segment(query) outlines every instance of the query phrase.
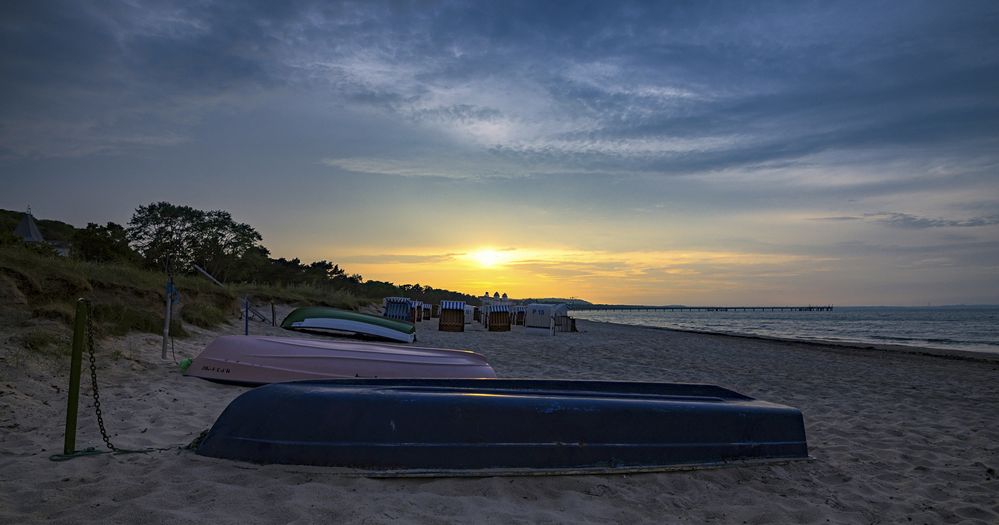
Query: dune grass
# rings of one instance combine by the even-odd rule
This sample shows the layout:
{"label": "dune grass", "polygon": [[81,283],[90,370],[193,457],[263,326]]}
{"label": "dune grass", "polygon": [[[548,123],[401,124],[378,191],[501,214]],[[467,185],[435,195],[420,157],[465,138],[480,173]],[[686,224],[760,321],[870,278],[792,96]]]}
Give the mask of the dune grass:
{"label": "dune grass", "polygon": [[229,290],[241,297],[248,296],[254,301],[259,301],[320,306],[327,306],[351,310],[356,310],[361,306],[373,302],[369,299],[359,298],[349,292],[305,285],[296,285],[284,286],[264,284],[243,283],[228,286]]}
{"label": "dune grass", "polygon": [[[27,320],[18,323],[29,329],[21,338],[24,346],[30,349],[49,348],[55,335],[30,327],[40,320],[53,320],[68,326],[73,323],[76,298],[88,298],[92,304],[95,323],[101,335],[122,335],[132,332],[161,333],[163,329],[165,274],[119,263],[94,263],[49,255],[17,246],[1,246],[0,253],[0,299],[7,306],[30,312]],[[266,302],[331,306],[353,310],[368,302],[347,292],[307,286],[278,286],[263,284],[230,284],[223,289],[200,276],[180,275],[175,277],[175,285],[180,293],[181,299],[171,326],[171,333],[179,338],[188,334],[182,323],[205,328],[216,327],[238,311],[239,298],[249,296],[254,303]]]}
{"label": "dune grass", "polygon": [[32,327],[22,333],[19,337],[23,346],[27,349],[39,353],[58,355],[68,354],[69,342],[68,331],[64,330],[58,330],[51,327]]}
{"label": "dune grass", "polygon": [[[163,330],[163,294],[164,280],[162,275],[121,264],[103,264],[83,262],[69,258],[45,255],[16,246],[0,247],[0,273],[8,283],[12,283],[26,303],[34,318],[51,319],[70,324],[75,316],[75,302],[77,298],[87,298],[92,302],[94,319],[100,333],[107,335],[123,335],[132,331],[159,333]],[[234,298],[220,289],[213,289],[192,281],[186,290],[193,302],[231,304]],[[181,337],[187,334],[178,321],[172,325],[174,334]],[[33,341],[23,341],[28,348],[37,346]]]}
{"label": "dune grass", "polygon": [[185,322],[204,328],[211,328],[225,322],[226,315],[224,311],[214,305],[205,303],[194,303],[183,306],[180,313],[181,319]]}

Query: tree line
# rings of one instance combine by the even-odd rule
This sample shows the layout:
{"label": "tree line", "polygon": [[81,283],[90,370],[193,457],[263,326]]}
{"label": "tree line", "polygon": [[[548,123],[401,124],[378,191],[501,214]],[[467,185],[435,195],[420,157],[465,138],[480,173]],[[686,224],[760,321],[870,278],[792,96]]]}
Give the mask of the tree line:
{"label": "tree line", "polygon": [[337,264],[326,260],[305,263],[299,259],[273,258],[262,242],[262,235],[249,224],[236,221],[229,212],[222,210],[206,211],[166,202],[158,202],[136,208],[126,227],[109,221],[103,225],[90,223],[84,228],[75,230],[71,238],[72,256],[87,261],[124,263],[151,269],[181,273],[194,273],[197,264],[221,281],[278,285],[302,285],[348,291],[359,297],[378,298],[397,295],[427,302],[438,302],[442,300],[461,300],[478,304],[477,298],[463,293],[414,284],[396,285],[390,282],[364,280],[362,275],[348,272]]}

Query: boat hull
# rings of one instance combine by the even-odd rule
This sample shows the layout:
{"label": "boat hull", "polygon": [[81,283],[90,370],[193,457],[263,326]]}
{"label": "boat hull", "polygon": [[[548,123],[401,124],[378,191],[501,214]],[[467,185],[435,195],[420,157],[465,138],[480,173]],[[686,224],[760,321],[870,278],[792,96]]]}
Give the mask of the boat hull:
{"label": "boat hull", "polygon": [[256,386],[270,383],[316,379],[347,378],[495,378],[495,373],[484,357],[474,352],[354,341],[283,338],[255,336],[222,336],[210,343],[185,371],[187,375],[215,381]]}
{"label": "boat hull", "polygon": [[409,322],[397,320],[355,312],[325,307],[305,307],[295,309],[281,323],[282,328],[299,331],[320,332],[330,331],[347,333],[412,344],[415,340],[415,325]]}
{"label": "boat hull", "polygon": [[734,462],[804,459],[808,454],[801,413],[793,408],[760,401],[715,386],[645,383],[519,380],[344,380],[300,382],[266,386],[243,394],[230,404],[198,447],[199,455],[262,463],[337,466],[373,472],[471,474],[657,470],[681,467],[722,465]]}

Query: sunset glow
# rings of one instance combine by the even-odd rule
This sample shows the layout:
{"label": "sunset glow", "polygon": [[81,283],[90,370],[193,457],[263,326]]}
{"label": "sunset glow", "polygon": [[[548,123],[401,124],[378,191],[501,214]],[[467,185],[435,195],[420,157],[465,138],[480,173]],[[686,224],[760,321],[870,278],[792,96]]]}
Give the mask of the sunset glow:
{"label": "sunset glow", "polygon": [[477,262],[480,267],[487,268],[491,268],[501,264],[507,260],[503,253],[497,251],[492,249],[480,249],[470,254],[470,258]]}
{"label": "sunset glow", "polygon": [[200,2],[168,7],[139,0],[100,10],[77,3],[22,2],[11,8],[0,63],[8,102],[0,111],[0,207],[74,224],[127,223],[137,207],[162,200],[203,210],[224,210],[259,231],[271,257],[331,262],[366,279],[438,287],[479,295],[488,290],[524,296],[575,297],[599,302],[744,304],[821,303],[862,305],[999,304],[999,96],[999,59],[995,3],[906,2],[890,6],[676,2],[553,4],[541,9],[535,2],[332,3],[233,6]]}

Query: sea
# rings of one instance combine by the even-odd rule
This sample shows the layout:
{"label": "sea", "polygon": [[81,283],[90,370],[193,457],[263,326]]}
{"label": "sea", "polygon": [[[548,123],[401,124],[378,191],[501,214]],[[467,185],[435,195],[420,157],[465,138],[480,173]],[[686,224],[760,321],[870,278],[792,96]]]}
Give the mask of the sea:
{"label": "sea", "polygon": [[999,305],[979,306],[899,307],[836,307],[831,311],[689,311],[623,310],[614,311],[574,310],[570,313],[573,317],[596,321],[727,334],[760,336],[813,341],[893,345],[993,353],[999,354]]}

